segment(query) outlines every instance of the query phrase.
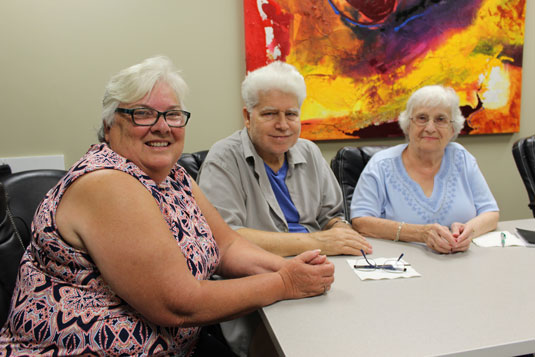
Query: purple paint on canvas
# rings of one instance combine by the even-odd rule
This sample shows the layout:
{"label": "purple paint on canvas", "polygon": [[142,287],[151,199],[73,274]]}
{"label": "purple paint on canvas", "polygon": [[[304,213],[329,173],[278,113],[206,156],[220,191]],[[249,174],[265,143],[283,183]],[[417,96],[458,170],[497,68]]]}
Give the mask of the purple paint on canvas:
{"label": "purple paint on canvas", "polygon": [[[460,30],[470,25],[481,3],[481,0],[453,0],[447,1],[413,0],[411,1],[402,1],[396,9],[385,21],[375,28],[355,26],[345,21],[355,34],[362,42],[363,51],[359,51],[357,55],[339,59],[339,65],[343,72],[355,77],[389,73],[401,65],[409,65],[412,61],[428,51],[439,47],[452,31]],[[393,76],[389,78],[393,82],[397,79]],[[460,12],[463,16],[459,17]]]}

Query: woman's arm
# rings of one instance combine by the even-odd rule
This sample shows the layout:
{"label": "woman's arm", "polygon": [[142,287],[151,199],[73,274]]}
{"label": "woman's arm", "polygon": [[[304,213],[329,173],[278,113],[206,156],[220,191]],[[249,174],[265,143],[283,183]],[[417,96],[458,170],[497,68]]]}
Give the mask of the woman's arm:
{"label": "woman's arm", "polygon": [[[85,175],[74,182],[62,198],[57,213],[57,224],[62,237],[73,246],[87,250],[93,259],[104,279],[116,293],[149,320],[159,325],[170,326],[190,326],[201,325],[232,318],[282,299],[316,295],[329,288],[333,280],[334,266],[329,262],[313,265],[308,263],[320,259],[317,252],[308,252],[288,261],[282,261],[279,257],[271,258],[255,247],[247,247],[246,251],[261,261],[251,269],[239,260],[251,261],[248,257],[237,252],[245,244],[237,238],[217,237],[222,245],[223,272],[233,275],[244,275],[262,270],[271,272],[238,279],[219,281],[199,281],[194,278],[187,266],[186,260],[170,231],[152,195],[132,176],[116,170],[100,170]],[[212,213],[208,212],[209,223],[216,224],[214,235],[226,234],[226,228],[218,227]],[[228,259],[238,260],[229,264]]]}
{"label": "woman's arm", "polygon": [[359,231],[363,236],[395,240],[397,236],[400,241],[415,242],[422,242],[431,248],[441,253],[450,253],[456,245],[456,242],[448,227],[442,226],[438,224],[429,224],[425,225],[411,224],[380,218],[367,216],[365,217],[356,217],[352,219],[352,224],[355,230]]}
{"label": "woman's arm", "polygon": [[484,212],[465,223],[465,224],[457,222],[452,224],[451,229],[453,235],[456,241],[456,246],[454,247],[454,251],[464,251],[468,249],[472,240],[473,239],[496,228],[499,220],[499,211],[490,211],[488,212]]}
{"label": "woman's arm", "polygon": [[454,251],[463,251],[468,249],[472,239],[477,237],[496,228],[499,218],[499,208],[481,171],[474,156],[467,151],[463,149],[465,156],[465,166],[466,174],[472,195],[472,199],[476,210],[479,214],[464,224],[459,222],[455,222],[451,225],[451,229],[457,241],[457,245]]}

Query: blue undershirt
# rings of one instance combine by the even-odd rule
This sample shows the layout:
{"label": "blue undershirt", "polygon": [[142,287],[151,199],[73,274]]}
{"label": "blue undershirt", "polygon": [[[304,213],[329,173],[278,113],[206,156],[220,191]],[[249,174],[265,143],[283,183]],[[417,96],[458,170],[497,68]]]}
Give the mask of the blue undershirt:
{"label": "blue undershirt", "polygon": [[298,233],[296,232],[308,233],[307,229],[299,223],[300,216],[291,198],[285,182],[288,167],[286,159],[280,170],[276,173],[266,164],[264,163],[267,175],[276,198],[288,224],[289,232]]}

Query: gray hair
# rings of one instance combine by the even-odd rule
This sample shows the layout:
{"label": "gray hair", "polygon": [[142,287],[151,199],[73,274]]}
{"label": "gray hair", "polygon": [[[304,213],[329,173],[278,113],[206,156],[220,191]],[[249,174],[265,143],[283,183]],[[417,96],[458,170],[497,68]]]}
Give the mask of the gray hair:
{"label": "gray hair", "polygon": [[162,81],[168,84],[174,91],[180,104],[182,109],[185,109],[182,101],[188,89],[187,85],[169,58],[162,56],[155,56],[122,70],[111,78],[106,87],[103,99],[102,124],[97,134],[99,142],[104,142],[104,128],[113,125],[115,118],[115,111],[120,103],[132,103],[142,98],[151,92],[153,88],[158,81]]}
{"label": "gray hair", "polygon": [[306,85],[303,76],[298,72],[294,66],[280,61],[276,61],[250,72],[249,72],[242,83],[241,90],[242,96],[245,106],[250,113],[259,101],[259,93],[274,90],[278,90],[285,93],[295,94],[300,108],[306,96]]}
{"label": "gray hair", "polygon": [[459,107],[459,98],[455,91],[450,87],[446,87],[439,85],[429,85],[416,90],[410,97],[407,103],[406,108],[398,117],[398,122],[400,127],[407,138],[408,138],[408,130],[410,123],[410,119],[416,107],[425,106],[433,107],[442,106],[450,107],[451,113],[451,117],[454,134],[451,140],[454,141],[464,126],[465,119],[462,114]]}

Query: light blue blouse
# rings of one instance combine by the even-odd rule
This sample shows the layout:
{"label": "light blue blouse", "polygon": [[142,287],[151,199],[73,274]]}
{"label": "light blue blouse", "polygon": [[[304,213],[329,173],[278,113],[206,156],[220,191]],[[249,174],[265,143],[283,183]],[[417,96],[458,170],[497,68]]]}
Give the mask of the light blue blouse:
{"label": "light blue blouse", "polygon": [[427,197],[418,183],[410,178],[402,162],[401,154],[408,144],[398,145],[378,152],[371,158],[359,178],[351,203],[351,218],[369,216],[415,224],[423,224],[438,223],[448,227],[455,222],[465,223],[483,212],[494,211],[499,211],[497,204],[480,170],[474,157],[458,143],[450,143],[446,146],[440,169],[434,179],[434,185],[432,195]]}

